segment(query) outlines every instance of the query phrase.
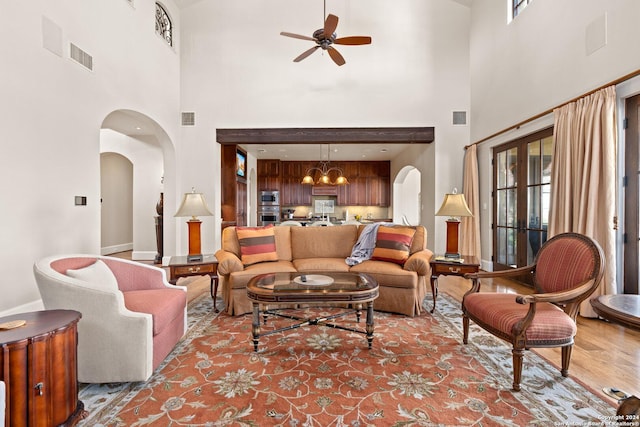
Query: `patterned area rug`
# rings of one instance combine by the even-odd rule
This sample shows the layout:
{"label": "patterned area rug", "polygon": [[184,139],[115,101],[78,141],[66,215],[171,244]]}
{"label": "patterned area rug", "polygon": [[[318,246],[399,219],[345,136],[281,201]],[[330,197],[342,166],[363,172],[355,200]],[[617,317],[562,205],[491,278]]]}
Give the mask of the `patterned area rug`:
{"label": "patterned area rug", "polygon": [[[533,352],[526,352],[521,392],[511,392],[512,373],[510,347],[474,326],[467,346],[461,344],[461,322],[459,304],[445,294],[440,296],[437,312],[432,315],[426,311],[415,319],[376,311],[374,348],[368,350],[365,335],[321,326],[308,326],[262,337],[258,353],[254,353],[251,338],[251,315],[235,317],[213,313],[211,299],[206,295],[191,302],[189,309],[189,332],[147,383],[84,385],[79,395],[90,415],[80,425],[129,426],[306,426],[310,427],[345,426],[452,426],[457,425],[504,426],[597,425],[615,414],[615,408],[571,379],[561,377],[558,370]],[[262,332],[289,324],[292,320],[270,317]],[[333,314],[337,309],[308,308],[305,313],[313,316]],[[353,327],[356,316],[347,316],[338,320]]]}

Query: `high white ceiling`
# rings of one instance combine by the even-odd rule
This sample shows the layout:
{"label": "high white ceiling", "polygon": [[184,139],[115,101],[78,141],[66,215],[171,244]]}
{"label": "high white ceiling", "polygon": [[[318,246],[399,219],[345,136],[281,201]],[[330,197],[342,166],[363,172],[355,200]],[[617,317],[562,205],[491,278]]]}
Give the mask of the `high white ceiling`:
{"label": "high white ceiling", "polygon": [[[329,149],[328,145],[272,144],[242,145],[249,153],[259,159],[270,159],[277,158],[283,160],[327,160]],[[407,144],[331,144],[330,160],[391,160],[403,150],[407,148]],[[128,112],[113,112],[103,123],[103,128],[108,128],[133,137],[153,133],[154,126],[136,115]],[[197,3],[211,0],[174,0],[180,9],[185,9]],[[367,13],[376,16],[381,12],[375,8],[376,3],[372,2],[366,9]],[[469,8],[472,0],[449,0]],[[294,2],[300,0],[279,0],[279,10],[287,10],[285,6],[288,1]],[[280,29],[295,32],[302,26],[292,24],[290,28]],[[317,0],[321,6],[323,0]],[[256,39],[260,39],[260,35],[256,34]],[[328,9],[331,4],[327,4]]]}

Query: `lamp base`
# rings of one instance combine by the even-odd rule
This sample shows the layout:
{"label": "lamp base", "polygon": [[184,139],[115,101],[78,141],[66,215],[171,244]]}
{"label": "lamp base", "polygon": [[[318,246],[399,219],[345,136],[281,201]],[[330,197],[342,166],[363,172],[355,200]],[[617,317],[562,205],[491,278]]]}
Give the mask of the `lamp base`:
{"label": "lamp base", "polygon": [[203,261],[203,255],[201,254],[189,254],[187,257],[187,262],[198,262]]}
{"label": "lamp base", "polygon": [[460,259],[461,256],[460,253],[445,252],[444,257],[450,259]]}

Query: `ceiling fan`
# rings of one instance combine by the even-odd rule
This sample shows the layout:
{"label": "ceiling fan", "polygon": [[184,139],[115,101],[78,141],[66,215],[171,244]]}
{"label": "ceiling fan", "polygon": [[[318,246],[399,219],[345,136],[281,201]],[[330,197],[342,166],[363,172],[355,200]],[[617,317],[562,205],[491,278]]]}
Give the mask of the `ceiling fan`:
{"label": "ceiling fan", "polygon": [[[346,45],[363,45],[371,43],[371,37],[367,36],[352,36],[337,38],[336,30],[339,19],[336,15],[330,14],[326,16],[323,28],[316,30],[311,37],[287,32],[279,33],[284,36],[315,42],[317,45],[307,50],[293,60],[293,62],[299,62],[309,56],[319,48],[326,50],[333,61],[339,66],[344,65],[346,61],[343,57],[331,44]],[[326,2],[325,4],[325,14],[326,12]]]}

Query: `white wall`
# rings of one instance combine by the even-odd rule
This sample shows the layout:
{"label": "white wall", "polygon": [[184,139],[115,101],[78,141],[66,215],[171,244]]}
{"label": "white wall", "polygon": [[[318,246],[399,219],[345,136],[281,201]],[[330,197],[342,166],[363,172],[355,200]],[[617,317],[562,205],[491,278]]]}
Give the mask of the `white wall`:
{"label": "white wall", "polygon": [[[423,176],[423,188],[437,189],[423,192],[424,212],[422,222],[431,231],[429,245],[436,243],[440,233],[444,239],[444,221],[440,230],[433,233],[435,205],[452,186],[462,187],[462,147],[469,142],[469,127],[452,127],[452,110],[469,111],[468,40],[470,9],[452,0],[355,1],[333,2],[327,5],[328,11],[340,17],[338,35],[371,35],[373,43],[367,46],[338,46],[347,63],[341,67],[337,66],[320,50],[298,64],[292,59],[311,46],[309,42],[280,36],[280,31],[309,34],[323,25],[322,2],[245,0],[230,2],[203,0],[183,9],[182,104],[184,111],[196,111],[196,126],[183,132],[183,143],[193,149],[182,153],[181,164],[193,166],[185,174],[205,191],[207,198],[213,193],[217,225],[213,226],[216,242],[203,241],[203,251],[214,248],[219,240],[220,197],[215,188],[219,178],[218,162],[220,149],[213,146],[216,128],[434,126],[436,130],[436,143],[413,147],[410,154],[391,164],[398,170],[404,161],[418,166]],[[438,157],[438,171],[433,170]],[[373,7],[376,14],[366,12]]]}
{"label": "white wall", "polygon": [[[600,0],[535,0],[510,25],[506,23],[505,1],[474,0],[472,8],[471,43],[471,94],[472,142],[486,137],[569,101],[614,80],[640,69],[640,57],[631,43],[640,37],[640,29],[636,23],[640,14],[640,2],[633,0],[614,0],[604,2]],[[478,151],[480,178],[481,227],[483,267],[490,268],[492,251],[491,228],[492,147],[553,125],[553,116],[549,114],[525,125],[497,136],[479,145]],[[606,45],[596,50],[590,49],[595,45],[590,40],[598,40],[595,22],[606,18]]]}
{"label": "white wall", "polygon": [[100,196],[101,210],[101,254],[110,254],[133,249],[133,184],[134,168],[132,162],[120,153],[101,153],[101,192]]}
{"label": "white wall", "polygon": [[[2,62],[0,69],[0,128],[3,136],[0,145],[0,189],[2,208],[0,212],[0,235],[3,243],[0,247],[0,275],[4,278],[0,284],[0,312],[29,310],[41,299],[31,270],[35,259],[59,253],[100,253],[100,127],[105,117],[112,111],[123,108],[143,112],[163,126],[172,141],[177,138],[179,119],[179,63],[177,51],[169,47],[154,32],[155,3],[150,0],[136,0],[134,9],[126,0],[99,1],[95,0],[34,0],[26,2],[2,0],[0,18],[0,55]],[[68,48],[70,41],[93,56],[94,70],[89,71],[69,59]],[[54,23],[56,38],[46,40],[59,47],[60,56],[43,47],[43,17]],[[74,196],[87,196],[87,206],[74,206]],[[171,1],[163,1],[179,23],[179,14]]]}

